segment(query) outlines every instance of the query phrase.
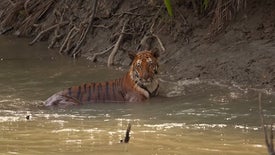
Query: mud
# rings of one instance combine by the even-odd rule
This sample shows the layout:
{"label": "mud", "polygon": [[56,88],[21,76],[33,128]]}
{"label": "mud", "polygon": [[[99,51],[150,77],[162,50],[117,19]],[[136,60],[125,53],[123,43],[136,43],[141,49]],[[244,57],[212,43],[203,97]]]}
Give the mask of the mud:
{"label": "mud", "polygon": [[[271,90],[275,90],[275,44],[274,39],[275,33],[275,1],[270,1],[260,2],[250,1],[246,9],[237,16],[228,26],[223,32],[213,38],[209,36],[209,28],[210,18],[204,18],[194,15],[191,10],[188,10],[186,6],[182,6],[181,11],[183,17],[175,17],[175,22],[171,22],[165,25],[158,31],[158,35],[164,44],[166,51],[161,52],[160,64],[163,75],[170,75],[168,80],[173,81],[194,79],[209,80],[213,80],[229,84],[236,84],[250,88],[262,88]],[[97,37],[90,40],[91,46],[98,50],[110,45],[106,45],[104,41],[108,37],[108,33],[104,32],[102,29],[97,32]],[[120,51],[116,57],[116,64],[128,65],[127,53]],[[102,57],[97,61],[105,63],[108,55]],[[133,45],[125,46],[129,49],[134,49]],[[89,52],[83,55],[90,59]],[[182,21],[183,18],[187,21]]]}

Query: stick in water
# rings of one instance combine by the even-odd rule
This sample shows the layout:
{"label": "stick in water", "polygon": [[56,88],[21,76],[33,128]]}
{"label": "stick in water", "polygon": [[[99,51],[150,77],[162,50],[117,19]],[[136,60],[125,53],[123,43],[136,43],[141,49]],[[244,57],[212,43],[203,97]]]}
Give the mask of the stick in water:
{"label": "stick in water", "polygon": [[123,142],[125,143],[128,143],[130,139],[130,137],[131,125],[129,122],[128,124],[125,137],[124,140],[125,141],[121,140],[121,144]]}

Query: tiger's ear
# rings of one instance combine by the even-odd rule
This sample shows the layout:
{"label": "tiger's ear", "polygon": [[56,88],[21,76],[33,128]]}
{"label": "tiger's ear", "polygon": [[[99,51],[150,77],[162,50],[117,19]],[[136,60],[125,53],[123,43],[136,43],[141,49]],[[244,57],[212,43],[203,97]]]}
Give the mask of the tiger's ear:
{"label": "tiger's ear", "polygon": [[158,48],[153,48],[151,51],[151,52],[155,58],[158,58],[159,56],[159,52]]}
{"label": "tiger's ear", "polygon": [[132,51],[130,51],[129,50],[128,55],[131,60],[132,62],[136,56],[136,53]]}

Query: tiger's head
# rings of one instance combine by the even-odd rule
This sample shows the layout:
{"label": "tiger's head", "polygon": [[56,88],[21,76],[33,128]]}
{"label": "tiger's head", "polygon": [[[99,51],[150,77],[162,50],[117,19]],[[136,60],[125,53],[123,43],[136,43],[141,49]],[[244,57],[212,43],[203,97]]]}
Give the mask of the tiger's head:
{"label": "tiger's head", "polygon": [[158,59],[159,55],[158,50],[154,50],[150,51],[145,50],[137,53],[136,54],[130,53],[129,56],[132,60],[131,66],[130,69],[130,76],[133,81],[140,87],[148,91],[151,93],[157,89],[158,85],[158,81],[156,77],[156,74],[158,74],[158,66],[159,68],[157,57]]}

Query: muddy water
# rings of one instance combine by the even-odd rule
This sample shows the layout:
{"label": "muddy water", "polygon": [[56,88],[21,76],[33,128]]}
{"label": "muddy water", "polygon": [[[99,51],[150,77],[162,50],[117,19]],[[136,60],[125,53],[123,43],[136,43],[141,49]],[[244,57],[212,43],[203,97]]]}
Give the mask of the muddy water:
{"label": "muddy water", "polygon": [[[177,154],[231,155],[238,154],[251,155],[267,154],[259,119],[258,110],[257,93],[232,87],[213,85],[202,83],[197,80],[191,81],[166,82],[162,78],[162,82],[165,86],[164,91],[166,96],[178,96],[169,98],[165,97],[158,97],[141,104],[96,104],[64,109],[52,109],[41,106],[42,101],[55,92],[69,86],[89,81],[99,81],[111,79],[121,76],[124,72],[95,65],[84,60],[73,61],[69,58],[56,54],[57,52],[47,50],[43,44],[31,47],[27,46],[28,41],[5,37],[0,37],[0,154],[122,154],[150,154],[157,155]],[[274,96],[263,95],[263,105],[268,121],[275,118]],[[126,128],[128,123],[132,124],[130,144],[120,144],[119,141],[124,138]],[[29,121],[25,116],[30,116]]]}

